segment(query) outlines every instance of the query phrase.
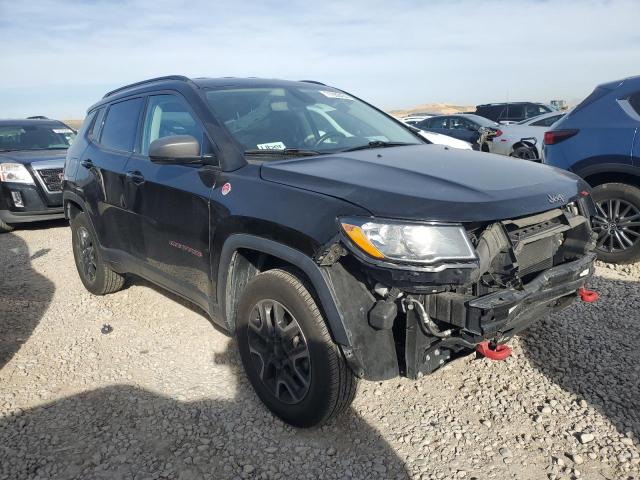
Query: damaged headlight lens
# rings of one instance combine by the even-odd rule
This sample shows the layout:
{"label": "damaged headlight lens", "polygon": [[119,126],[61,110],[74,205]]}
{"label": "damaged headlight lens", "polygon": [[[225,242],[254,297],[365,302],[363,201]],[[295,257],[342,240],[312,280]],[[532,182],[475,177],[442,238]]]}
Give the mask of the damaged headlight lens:
{"label": "damaged headlight lens", "polygon": [[24,165],[17,163],[0,163],[0,181],[4,182],[8,182],[30,184],[34,183],[33,179]]}
{"label": "damaged headlight lens", "polygon": [[341,223],[343,230],[350,240],[371,257],[393,261],[429,264],[441,261],[468,261],[476,259],[476,255],[463,227],[459,225],[425,224],[374,221],[366,219],[361,220],[347,219],[342,219]]}

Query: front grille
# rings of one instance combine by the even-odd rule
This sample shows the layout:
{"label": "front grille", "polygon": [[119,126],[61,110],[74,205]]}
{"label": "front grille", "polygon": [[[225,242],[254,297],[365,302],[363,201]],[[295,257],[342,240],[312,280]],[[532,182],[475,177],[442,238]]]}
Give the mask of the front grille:
{"label": "front grille", "polygon": [[554,235],[524,245],[522,249],[516,256],[518,263],[520,276],[523,277],[531,273],[542,271],[552,267],[553,265],[553,258],[556,253],[561,242],[561,235]]}
{"label": "front grille", "polygon": [[48,190],[52,192],[58,192],[62,190],[62,180],[63,168],[50,168],[46,169],[41,169],[35,170],[40,177]]}

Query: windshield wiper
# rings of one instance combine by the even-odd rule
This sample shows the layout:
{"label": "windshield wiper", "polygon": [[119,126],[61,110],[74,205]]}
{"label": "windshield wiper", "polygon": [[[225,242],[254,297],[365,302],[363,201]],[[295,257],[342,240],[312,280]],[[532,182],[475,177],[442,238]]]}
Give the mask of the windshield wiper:
{"label": "windshield wiper", "polygon": [[368,144],[353,147],[340,151],[344,152],[348,152],[367,149],[380,148],[393,147],[397,146],[418,145],[418,143],[398,142],[391,142],[376,140],[368,143]]}
{"label": "windshield wiper", "polygon": [[245,150],[245,155],[260,155],[283,156],[312,156],[321,155],[321,153],[317,151],[301,149],[291,148],[287,148],[283,149],[253,149]]}

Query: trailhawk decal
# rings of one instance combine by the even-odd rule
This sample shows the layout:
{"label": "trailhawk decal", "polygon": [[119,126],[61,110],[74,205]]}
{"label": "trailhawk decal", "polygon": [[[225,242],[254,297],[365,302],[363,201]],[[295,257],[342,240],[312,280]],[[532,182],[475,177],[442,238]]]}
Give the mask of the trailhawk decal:
{"label": "trailhawk decal", "polygon": [[200,251],[188,246],[172,240],[169,240],[169,245],[175,248],[182,250],[195,256],[200,258],[203,257],[203,253]]}

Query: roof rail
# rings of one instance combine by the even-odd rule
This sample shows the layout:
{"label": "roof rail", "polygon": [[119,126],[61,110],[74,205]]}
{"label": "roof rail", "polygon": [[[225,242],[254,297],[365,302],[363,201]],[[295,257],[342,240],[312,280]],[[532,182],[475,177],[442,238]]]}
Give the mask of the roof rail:
{"label": "roof rail", "polygon": [[321,82],[314,80],[299,80],[299,82],[310,83],[324,86],[328,86],[327,85]]}
{"label": "roof rail", "polygon": [[104,98],[111,96],[116,93],[127,89],[139,86],[149,83],[168,80],[173,80],[187,82],[191,82],[191,79],[185,76],[179,75],[171,75],[167,76],[163,76],[150,79],[130,84],[113,90],[106,93],[103,97]]}

